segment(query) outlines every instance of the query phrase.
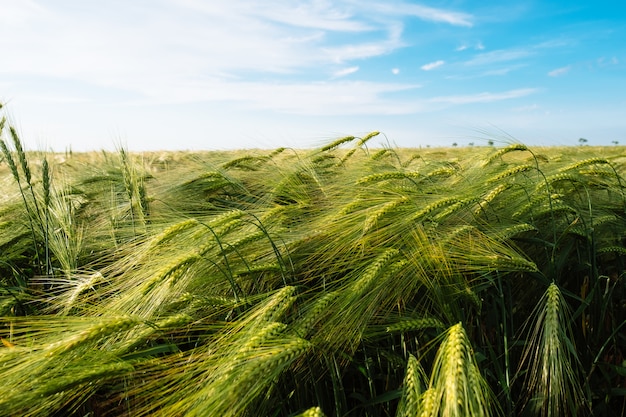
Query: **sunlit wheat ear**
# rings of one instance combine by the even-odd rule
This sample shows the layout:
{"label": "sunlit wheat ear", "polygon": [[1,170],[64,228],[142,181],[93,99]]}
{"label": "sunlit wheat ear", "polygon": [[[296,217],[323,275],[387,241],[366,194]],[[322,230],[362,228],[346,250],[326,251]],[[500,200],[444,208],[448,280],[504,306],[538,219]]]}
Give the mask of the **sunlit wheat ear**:
{"label": "sunlit wheat ear", "polygon": [[494,176],[486,180],[486,184],[492,184],[500,181],[506,178],[512,177],[520,173],[527,172],[535,169],[535,167],[531,165],[525,164],[521,164],[523,165],[518,165],[501,172]]}
{"label": "sunlit wheat ear", "polygon": [[317,323],[321,321],[324,317],[324,313],[326,313],[329,305],[338,297],[339,293],[335,291],[325,294],[310,302],[303,314],[303,315],[294,322],[292,327],[296,335],[303,338],[307,337]]}
{"label": "sunlit wheat ear", "polygon": [[427,388],[426,383],[427,378],[417,359],[413,355],[409,355],[405,376],[402,389],[402,396],[396,413],[396,417],[410,417],[417,416],[420,410],[420,399]]}
{"label": "sunlit wheat ear", "polygon": [[482,163],[482,167],[485,167],[495,160],[510,152],[519,151],[526,151],[529,149],[525,145],[521,144],[514,144],[501,149],[494,153],[486,160]]}
{"label": "sunlit wheat ear", "polygon": [[26,183],[31,186],[32,176],[25,152],[22,146],[21,141],[14,127],[10,126],[9,130],[10,130],[11,135],[18,157],[23,172],[25,176]]}
{"label": "sunlit wheat ear", "polygon": [[348,136],[341,138],[334,141],[327,145],[326,145],[319,149],[323,152],[331,150],[336,148],[343,144],[351,141],[355,139],[355,137],[353,136]]}
{"label": "sunlit wheat ear", "polygon": [[20,179],[19,173],[11,152],[6,144],[4,140],[0,139],[0,147],[2,151],[4,157],[8,164],[15,181],[19,183]]}
{"label": "sunlit wheat ear", "polygon": [[586,166],[595,165],[612,165],[606,158],[593,157],[580,161],[574,163],[566,166],[559,169],[559,172],[564,172],[578,169]]}
{"label": "sunlit wheat ear", "polygon": [[96,323],[92,326],[86,329],[67,336],[62,340],[53,343],[45,347],[48,356],[53,357],[58,354],[68,352],[79,347],[104,338],[111,334],[124,331],[140,323],[137,319],[126,316],[110,318],[105,320],[99,319],[95,319]]}
{"label": "sunlit wheat ear", "polygon": [[470,341],[461,323],[458,323],[447,330],[445,337],[437,352],[434,362],[428,390],[424,394],[425,398],[422,404],[422,416],[440,416],[455,417],[478,416],[490,416],[494,414],[492,410],[497,407],[490,389],[480,373]]}
{"label": "sunlit wheat ear", "polygon": [[391,212],[399,206],[406,203],[410,201],[408,197],[402,195],[402,197],[395,199],[384,204],[380,206],[377,210],[370,214],[368,216],[365,220],[363,228],[364,233],[367,233],[372,230],[376,226],[378,221],[384,216],[388,213]]}
{"label": "sunlit wheat ear", "polygon": [[296,415],[295,417],[325,417],[325,415],[322,411],[320,407],[312,407],[301,413]]}
{"label": "sunlit wheat ear", "polygon": [[407,171],[388,171],[374,174],[361,178],[356,182],[357,185],[361,185],[384,181],[389,180],[419,178],[422,174],[417,172]]}
{"label": "sunlit wheat ear", "polygon": [[535,313],[531,318],[534,327],[531,331],[521,364],[519,369],[528,371],[524,377],[524,387],[527,392],[527,400],[524,408],[534,415],[549,417],[576,415],[575,409],[584,409],[585,404],[574,366],[578,362],[577,353],[571,337],[570,318],[567,305],[557,285],[552,282],[537,306]]}

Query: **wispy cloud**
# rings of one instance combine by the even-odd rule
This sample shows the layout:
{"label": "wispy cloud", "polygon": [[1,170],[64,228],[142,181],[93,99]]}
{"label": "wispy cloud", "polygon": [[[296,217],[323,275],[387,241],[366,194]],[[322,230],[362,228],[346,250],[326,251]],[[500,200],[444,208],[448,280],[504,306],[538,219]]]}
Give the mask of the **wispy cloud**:
{"label": "wispy cloud", "polygon": [[454,26],[473,27],[474,16],[468,13],[460,12],[442,8],[437,8],[404,2],[384,1],[364,1],[359,4],[374,12],[389,16],[395,16],[414,17],[422,20],[440,23],[446,23]]}
{"label": "wispy cloud", "polygon": [[553,77],[558,77],[566,74],[571,70],[571,66],[564,66],[566,67],[561,67],[548,72],[548,76]]}
{"label": "wispy cloud", "polygon": [[439,67],[445,64],[445,61],[441,60],[439,60],[421,66],[420,68],[425,71],[429,71]]}
{"label": "wispy cloud", "polygon": [[498,93],[484,92],[476,94],[468,95],[445,96],[437,97],[430,99],[431,102],[440,103],[453,104],[457,105],[475,103],[486,103],[517,98],[524,97],[534,93],[538,90],[534,88],[527,88],[523,89],[516,89]]}
{"label": "wispy cloud", "polygon": [[507,49],[497,50],[476,55],[475,57],[465,62],[465,66],[479,66],[512,61],[528,57],[534,54],[532,50],[520,48],[521,49]]}
{"label": "wispy cloud", "polygon": [[333,74],[333,78],[338,78],[346,76],[355,73],[359,70],[359,66],[354,66],[346,68],[334,72]]}
{"label": "wispy cloud", "polygon": [[469,43],[462,43],[454,50],[459,52],[462,51],[472,48],[476,50],[482,50],[486,49],[482,42],[478,42],[474,44],[473,45]]}
{"label": "wispy cloud", "polygon": [[392,68],[391,70],[392,74],[397,75],[400,73],[400,69],[398,68]]}

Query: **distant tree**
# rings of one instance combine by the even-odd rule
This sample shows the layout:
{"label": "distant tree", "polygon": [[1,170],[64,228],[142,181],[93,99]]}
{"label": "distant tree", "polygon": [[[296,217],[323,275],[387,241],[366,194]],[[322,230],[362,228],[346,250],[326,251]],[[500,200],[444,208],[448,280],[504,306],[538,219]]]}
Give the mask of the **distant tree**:
{"label": "distant tree", "polygon": [[581,138],[578,139],[579,143],[581,146],[587,143],[589,141],[586,139],[581,137]]}
{"label": "distant tree", "polygon": [[615,140],[613,140],[612,143],[617,146],[619,143],[619,141]]}
{"label": "distant tree", "polygon": [[494,145],[494,141],[492,140],[488,140],[488,142],[487,142],[489,146],[493,146]]}
{"label": "distant tree", "polygon": [[468,145],[469,146],[471,147],[474,146],[474,142],[469,142]]}
{"label": "distant tree", "polygon": [[453,143],[452,144],[453,147],[457,147],[459,145],[455,142]]}

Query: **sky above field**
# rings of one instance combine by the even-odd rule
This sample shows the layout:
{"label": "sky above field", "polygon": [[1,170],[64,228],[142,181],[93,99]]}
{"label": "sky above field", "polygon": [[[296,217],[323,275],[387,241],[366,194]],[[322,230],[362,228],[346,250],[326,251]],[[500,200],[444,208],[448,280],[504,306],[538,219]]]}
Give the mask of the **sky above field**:
{"label": "sky above field", "polygon": [[0,99],[29,149],[80,150],[113,149],[122,144],[131,150],[311,147],[345,135],[361,136],[375,129],[384,133],[377,142],[397,146],[443,146],[518,141],[531,145],[576,145],[582,137],[590,144],[626,144],[626,1],[503,1],[293,0],[0,0]]}

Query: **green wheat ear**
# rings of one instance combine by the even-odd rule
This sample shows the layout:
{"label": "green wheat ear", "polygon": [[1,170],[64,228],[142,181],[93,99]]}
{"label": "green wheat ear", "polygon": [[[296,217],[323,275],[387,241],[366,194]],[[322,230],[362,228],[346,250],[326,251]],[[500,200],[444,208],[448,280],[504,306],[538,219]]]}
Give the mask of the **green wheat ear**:
{"label": "green wheat ear", "polygon": [[524,384],[528,394],[526,400],[525,408],[530,410],[533,414],[548,417],[577,414],[575,408],[585,403],[575,367],[579,360],[578,355],[571,337],[570,318],[566,303],[558,286],[551,283],[537,306],[535,313],[532,317],[534,324],[519,370],[528,369]]}
{"label": "green wheat ear", "polygon": [[322,411],[320,407],[312,407],[301,413],[296,415],[295,417],[325,417],[325,415]]}
{"label": "green wheat ear", "polygon": [[402,389],[402,396],[396,413],[396,417],[408,417],[417,416],[420,411],[420,400],[427,388],[426,382],[427,378],[418,360],[413,355],[409,354],[409,358],[407,364],[407,368]]}
{"label": "green wheat ear", "polygon": [[447,330],[445,337],[437,352],[434,362],[428,390],[422,396],[422,411],[421,416],[444,416],[455,417],[478,416],[493,416],[492,410],[497,407],[492,393],[487,383],[481,375],[469,338],[462,324],[458,323]]}

